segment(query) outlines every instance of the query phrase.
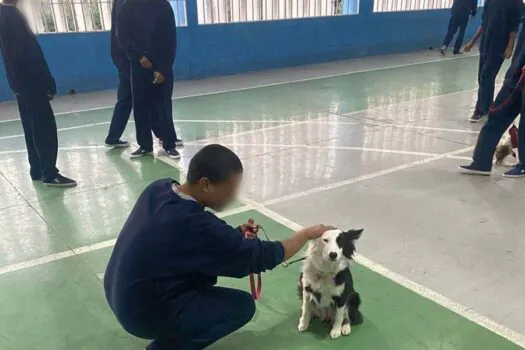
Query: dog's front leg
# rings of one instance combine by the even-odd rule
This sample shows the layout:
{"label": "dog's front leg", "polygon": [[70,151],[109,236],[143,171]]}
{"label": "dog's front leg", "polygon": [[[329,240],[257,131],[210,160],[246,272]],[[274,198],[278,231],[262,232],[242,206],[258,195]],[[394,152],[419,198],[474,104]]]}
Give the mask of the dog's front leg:
{"label": "dog's front leg", "polygon": [[309,328],[312,316],[312,300],[311,295],[307,291],[303,290],[302,303],[302,313],[299,322],[298,329],[301,333],[305,331]]}
{"label": "dog's front leg", "polygon": [[334,339],[339,338],[342,334],[343,325],[345,317],[345,314],[347,314],[347,311],[346,306],[340,307],[342,308],[337,307],[335,312],[335,316],[333,322],[332,329],[330,334],[332,339]]}

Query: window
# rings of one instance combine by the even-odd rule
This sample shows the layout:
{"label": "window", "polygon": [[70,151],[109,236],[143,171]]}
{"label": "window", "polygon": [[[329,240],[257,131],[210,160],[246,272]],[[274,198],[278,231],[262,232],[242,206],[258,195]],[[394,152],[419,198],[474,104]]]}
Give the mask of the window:
{"label": "window", "polygon": [[[453,0],[374,0],[374,5],[373,12],[395,12],[404,11],[427,10],[442,9],[451,8]],[[482,1],[484,0],[477,0]]]}
{"label": "window", "polygon": [[[32,29],[37,33],[55,33],[78,32],[109,31],[111,28],[111,20],[112,0],[41,0],[37,1],[22,1],[22,10],[27,16]],[[174,11],[176,22],[178,26],[187,26],[186,9],[186,4],[185,0],[175,0],[170,2]]]}
{"label": "window", "polygon": [[331,16],[358,14],[359,10],[359,0],[197,0],[198,16],[198,24],[205,24],[246,22],[276,20]]}

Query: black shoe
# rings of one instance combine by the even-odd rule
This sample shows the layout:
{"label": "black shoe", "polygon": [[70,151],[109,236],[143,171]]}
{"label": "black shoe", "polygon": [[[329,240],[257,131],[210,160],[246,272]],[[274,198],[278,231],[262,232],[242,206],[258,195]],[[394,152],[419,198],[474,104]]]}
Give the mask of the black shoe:
{"label": "black shoe", "polygon": [[164,150],[165,153],[169,158],[174,159],[180,159],[181,157],[179,153],[176,149],[170,149],[168,150]]}
{"label": "black shoe", "polygon": [[175,143],[176,147],[183,147],[184,145],[183,141],[180,139],[176,139]]}
{"label": "black shoe", "polygon": [[484,120],[487,115],[488,114],[483,114],[476,112],[469,118],[469,121],[472,123],[478,123]]}
{"label": "black shoe", "polygon": [[57,174],[57,175],[54,179],[50,180],[44,180],[43,182],[45,186],[50,187],[59,187],[63,188],[72,187],[78,186],[77,185],[76,181],[73,180],[65,177],[59,174]]}
{"label": "black shoe", "polygon": [[138,149],[132,153],[131,152],[130,158],[133,159],[139,158],[147,156],[152,156],[153,154],[153,150],[146,150],[142,148],[140,148]]}
{"label": "black shoe", "polygon": [[454,50],[453,55],[458,56],[456,55],[461,55],[464,53],[459,51],[455,51]]}
{"label": "black shoe", "polygon": [[42,180],[42,175],[40,174],[35,174],[31,173],[30,176],[33,181],[38,181]]}
{"label": "black shoe", "polygon": [[126,148],[130,146],[128,141],[118,140],[117,141],[113,141],[109,142],[107,141],[105,142],[105,146],[111,148]]}
{"label": "black shoe", "polygon": [[491,169],[487,170],[479,169],[476,165],[472,164],[468,165],[462,166],[459,166],[459,171],[461,174],[470,175],[490,176],[491,174]]}
{"label": "black shoe", "polygon": [[442,46],[440,50],[440,52],[442,56],[446,56],[446,51],[447,47],[446,46]]}

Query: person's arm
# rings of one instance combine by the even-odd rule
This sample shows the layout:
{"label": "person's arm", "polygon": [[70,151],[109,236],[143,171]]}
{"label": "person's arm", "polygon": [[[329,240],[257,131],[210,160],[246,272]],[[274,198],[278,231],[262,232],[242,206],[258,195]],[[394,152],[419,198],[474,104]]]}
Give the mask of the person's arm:
{"label": "person's arm", "polygon": [[505,53],[505,59],[509,59],[512,57],[515,46],[517,33],[521,20],[521,14],[522,4],[521,0],[516,0],[515,4],[508,11],[507,19],[510,31],[508,44]]}
{"label": "person's arm", "polygon": [[514,51],[516,40],[516,32],[511,32],[509,36],[509,41],[506,49],[504,55],[505,55],[505,59],[510,59],[512,56]]}
{"label": "person's arm", "polygon": [[164,6],[157,24],[155,36],[163,38],[153,45],[161,45],[154,51],[158,54],[153,58],[152,57],[155,81],[159,72],[162,76],[161,82],[164,82],[164,77],[168,74],[172,75],[173,65],[175,60],[177,40],[176,37],[176,30],[175,17],[171,5],[165,1]]}
{"label": "person's arm", "polygon": [[480,26],[476,32],[474,36],[464,47],[464,51],[469,53],[475,44],[479,39],[483,33],[484,31],[483,26]]}
{"label": "person's arm", "polygon": [[471,0],[471,16],[474,17],[476,16],[478,7],[478,1],[476,0]]}
{"label": "person's arm", "polygon": [[151,63],[148,57],[148,48],[140,46],[143,45],[136,41],[133,34],[137,23],[133,23],[132,19],[135,3],[126,0],[117,16],[116,33],[117,40],[119,45],[125,53],[127,58],[133,61],[138,62],[145,68],[151,68]]}
{"label": "person's arm", "polygon": [[196,232],[206,242],[204,246],[198,248],[193,255],[201,257],[194,267],[197,272],[205,275],[240,278],[244,277],[251,273],[258,273],[271,270],[284,261],[295,255],[309,240],[317,238],[330,227],[320,225],[298,231],[291,238],[281,241],[264,241],[257,238],[251,239],[244,238],[237,229],[230,226],[210,213],[206,213],[200,220],[194,220],[200,223],[198,228],[194,227],[192,231]]}

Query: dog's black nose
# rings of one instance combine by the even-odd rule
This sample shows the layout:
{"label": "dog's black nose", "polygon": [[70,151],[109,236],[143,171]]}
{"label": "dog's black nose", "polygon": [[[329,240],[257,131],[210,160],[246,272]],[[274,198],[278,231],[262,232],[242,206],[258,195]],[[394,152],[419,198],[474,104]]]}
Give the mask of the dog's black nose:
{"label": "dog's black nose", "polygon": [[330,252],[332,253],[329,253],[329,258],[333,261],[337,259],[338,255],[338,254],[334,252]]}

